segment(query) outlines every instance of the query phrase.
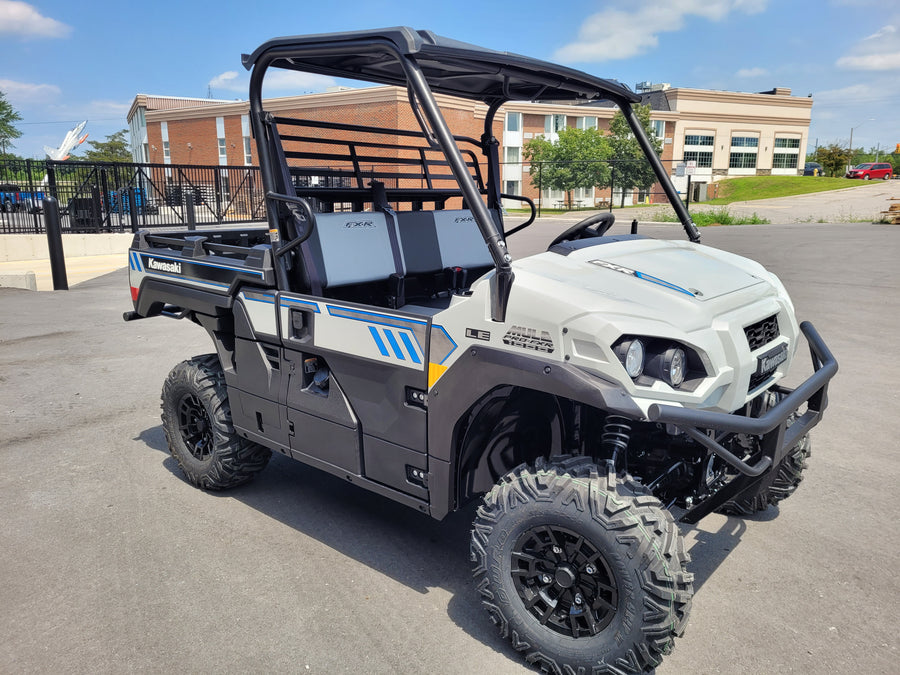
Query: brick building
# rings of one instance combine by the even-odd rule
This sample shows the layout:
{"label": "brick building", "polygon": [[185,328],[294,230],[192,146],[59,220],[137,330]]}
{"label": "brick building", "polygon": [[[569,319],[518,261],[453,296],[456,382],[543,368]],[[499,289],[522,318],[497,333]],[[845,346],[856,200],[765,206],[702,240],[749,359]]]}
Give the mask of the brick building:
{"label": "brick building", "polygon": [[[662,140],[662,157],[680,191],[685,192],[688,180],[676,169],[680,161],[692,162],[692,200],[706,199],[709,186],[725,176],[792,174],[802,173],[813,99],[792,96],[789,89],[778,88],[760,94],[673,88],[644,83],[643,102],[651,106],[652,131]],[[140,162],[218,166],[256,166],[256,147],[250,133],[248,102],[137,95],[128,116],[134,160]],[[569,127],[606,129],[616,109],[610,105],[509,102],[497,114],[493,135],[501,142],[500,157],[504,193],[525,195],[551,208],[563,200],[562,193],[545,189],[540,195],[530,166],[522,161],[524,144],[540,134],[553,141],[561,129]],[[380,86],[265,100],[266,110],[280,117],[378,127],[385,130],[378,136],[384,144],[402,144],[402,137],[390,134],[390,130],[419,130],[404,89]],[[446,96],[436,96],[453,134],[477,141],[482,135],[487,108],[483,105]],[[333,142],[317,144],[314,139],[349,140],[347,132],[312,127],[296,132],[303,141],[284,140],[288,154],[302,142],[307,151],[320,154],[319,160],[302,159],[295,163],[310,165],[318,161],[323,168],[342,164],[338,157],[347,154],[347,147]],[[573,197],[583,207],[623,199],[623,195],[614,189],[582,188]],[[388,149],[368,148],[368,157],[411,159],[416,153]],[[647,194],[629,190],[623,203],[666,200],[652,188]],[[487,174],[478,147],[462,143],[463,151],[470,147]],[[375,136],[363,140],[376,143]]]}

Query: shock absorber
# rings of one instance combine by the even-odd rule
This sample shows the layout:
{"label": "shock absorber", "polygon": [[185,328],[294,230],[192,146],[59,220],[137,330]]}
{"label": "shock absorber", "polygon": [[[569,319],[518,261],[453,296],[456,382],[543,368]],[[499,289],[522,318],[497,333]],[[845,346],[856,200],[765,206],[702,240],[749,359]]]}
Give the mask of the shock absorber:
{"label": "shock absorber", "polygon": [[620,454],[624,455],[627,450],[630,438],[631,428],[631,420],[623,416],[610,414],[606,417],[601,438],[601,447],[612,460],[614,465],[618,466],[618,459]]}

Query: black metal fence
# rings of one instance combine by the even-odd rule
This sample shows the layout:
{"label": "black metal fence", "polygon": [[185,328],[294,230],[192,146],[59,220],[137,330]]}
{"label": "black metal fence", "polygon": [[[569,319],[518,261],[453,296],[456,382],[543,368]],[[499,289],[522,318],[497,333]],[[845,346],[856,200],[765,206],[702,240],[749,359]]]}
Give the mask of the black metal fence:
{"label": "black metal fence", "polygon": [[44,225],[40,212],[42,197],[53,196],[60,202],[62,232],[127,232],[142,228],[189,226],[193,224],[220,224],[262,221],[266,218],[264,192],[258,167],[239,166],[207,166],[156,164],[66,162],[27,160],[0,161],[0,233],[43,233]]}

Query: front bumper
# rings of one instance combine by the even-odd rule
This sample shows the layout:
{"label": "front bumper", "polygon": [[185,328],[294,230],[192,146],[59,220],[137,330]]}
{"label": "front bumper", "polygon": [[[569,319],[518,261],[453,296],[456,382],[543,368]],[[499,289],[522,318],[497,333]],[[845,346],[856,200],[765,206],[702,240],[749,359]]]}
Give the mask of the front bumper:
{"label": "front bumper", "polygon": [[[815,372],[812,376],[793,390],[777,386],[774,391],[784,394],[784,399],[757,418],[656,404],[649,407],[648,416],[652,422],[671,424],[708,449],[739,472],[738,476],[722,489],[683,515],[680,520],[693,524],[726,502],[749,490],[764,480],[769,472],[777,471],[780,461],[812,427],[817,425],[827,405],[828,384],[838,370],[838,363],[810,322],[803,322],[800,327],[808,342]],[[762,437],[762,455],[752,466],[717,442],[721,434],[738,433]],[[807,410],[787,428],[787,420],[805,404]],[[708,429],[717,432],[717,437],[709,436]]]}

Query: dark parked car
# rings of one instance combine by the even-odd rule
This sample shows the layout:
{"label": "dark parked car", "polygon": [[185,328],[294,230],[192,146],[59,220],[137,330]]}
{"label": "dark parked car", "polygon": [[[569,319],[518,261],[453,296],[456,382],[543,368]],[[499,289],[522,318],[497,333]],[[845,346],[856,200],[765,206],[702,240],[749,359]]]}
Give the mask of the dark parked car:
{"label": "dark parked car", "polygon": [[806,176],[825,176],[825,171],[822,165],[818,163],[814,162],[806,162],[805,165],[803,175]]}
{"label": "dark parked car", "polygon": [[891,163],[864,163],[852,168],[845,174],[845,178],[869,180],[876,179],[891,180],[893,172]]}

